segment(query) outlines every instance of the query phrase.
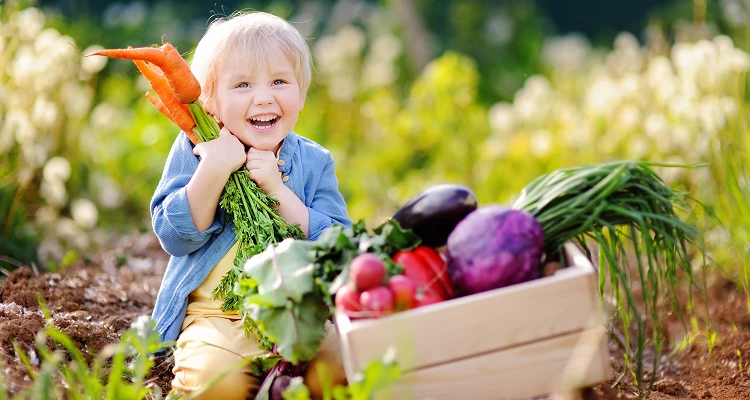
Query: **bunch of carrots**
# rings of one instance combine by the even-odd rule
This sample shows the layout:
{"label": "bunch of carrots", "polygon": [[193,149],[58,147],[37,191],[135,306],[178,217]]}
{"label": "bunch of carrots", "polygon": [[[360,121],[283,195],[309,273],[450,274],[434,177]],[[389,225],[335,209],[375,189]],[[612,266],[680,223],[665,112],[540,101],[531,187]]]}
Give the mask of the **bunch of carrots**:
{"label": "bunch of carrots", "polygon": [[[104,49],[90,54],[108,57],[133,60],[137,67],[148,81],[155,94],[149,92],[145,95],[157,109],[177,125],[188,137],[195,144],[217,138],[220,128],[215,119],[206,112],[199,100],[201,92],[200,84],[179,52],[168,42],[159,47],[116,49]],[[220,206],[233,217],[235,230],[239,244],[232,270],[224,276],[220,284],[213,292],[214,299],[223,299],[223,311],[241,310],[242,300],[235,292],[234,287],[242,275],[244,262],[252,256],[265,250],[269,244],[281,242],[285,238],[306,239],[298,224],[291,225],[279,215],[277,210],[278,200],[266,195],[250,178],[249,173],[245,168],[233,173],[228,180],[220,201]]]}

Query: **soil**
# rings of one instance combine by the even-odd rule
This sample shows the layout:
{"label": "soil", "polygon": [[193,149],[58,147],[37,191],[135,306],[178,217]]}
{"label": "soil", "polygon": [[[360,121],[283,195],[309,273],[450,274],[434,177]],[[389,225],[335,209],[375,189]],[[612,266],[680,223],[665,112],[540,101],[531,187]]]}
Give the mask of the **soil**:
{"label": "soil", "polygon": [[[35,348],[35,337],[45,324],[37,295],[43,298],[56,326],[70,337],[89,359],[107,345],[117,342],[120,336],[139,315],[150,315],[168,258],[152,233],[125,236],[116,244],[58,272],[36,272],[26,268],[16,270],[0,284],[0,355],[7,393],[14,394],[29,384],[30,379],[14,348],[14,344],[28,353]],[[729,281],[719,278],[708,287],[708,306],[713,328],[717,333],[715,345],[709,350],[707,336],[697,336],[686,349],[664,357],[657,371],[648,373],[650,388],[645,398],[654,400],[675,399],[750,399],[750,320],[747,297]],[[609,382],[583,389],[579,397],[588,400],[633,399],[638,398],[629,374],[623,372],[623,353],[614,340],[610,344],[610,357],[614,378]],[[158,356],[148,381],[169,391],[172,362],[169,355]],[[684,331],[676,324],[669,332],[673,338],[684,336]],[[663,353],[670,354],[672,349],[666,348]]]}

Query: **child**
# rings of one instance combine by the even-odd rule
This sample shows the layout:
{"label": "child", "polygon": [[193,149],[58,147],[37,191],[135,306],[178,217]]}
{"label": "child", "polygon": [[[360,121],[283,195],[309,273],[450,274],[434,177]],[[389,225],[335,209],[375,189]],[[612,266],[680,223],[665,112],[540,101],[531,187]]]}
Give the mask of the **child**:
{"label": "child", "polygon": [[[255,337],[246,337],[236,311],[221,312],[221,301],[211,300],[211,293],[232,265],[237,249],[236,236],[231,223],[225,223],[227,216],[217,205],[230,173],[244,166],[262,190],[280,201],[278,213],[290,223],[298,223],[310,240],[315,240],[323,230],[336,222],[350,227],[345,201],[339,191],[332,158],[329,152],[314,142],[299,136],[292,131],[302,108],[311,79],[311,56],[305,40],[288,22],[270,14],[256,12],[238,14],[212,22],[196,49],[190,66],[202,87],[201,101],[222,127],[218,138],[193,146],[184,133],[180,133],[169,154],[162,177],[151,202],[153,226],[163,248],[171,255],[152,314],[163,341],[176,341],[173,389],[182,393],[202,393],[201,399],[253,399],[260,383],[248,367],[233,370],[214,385],[212,379],[242,359],[263,354]],[[329,325],[318,356],[309,363],[305,379],[314,395],[320,396],[319,383],[312,377],[318,364],[325,364],[336,385],[346,383],[338,350],[336,331]]]}

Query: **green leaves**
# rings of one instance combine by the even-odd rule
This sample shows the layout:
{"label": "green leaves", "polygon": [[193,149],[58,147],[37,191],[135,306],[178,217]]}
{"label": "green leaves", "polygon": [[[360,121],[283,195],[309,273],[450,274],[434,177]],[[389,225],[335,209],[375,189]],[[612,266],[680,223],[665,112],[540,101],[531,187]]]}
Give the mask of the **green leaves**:
{"label": "green leaves", "polygon": [[314,256],[312,242],[289,239],[285,239],[277,246],[270,245],[265,251],[251,258],[245,263],[244,272],[258,284],[257,290],[259,295],[250,296],[254,303],[266,305],[272,307],[284,307],[289,299],[299,303],[304,295],[312,291],[312,279]]}
{"label": "green leaves", "polygon": [[313,264],[315,259],[312,242],[290,239],[286,239],[277,246],[269,245],[267,250],[251,258],[246,262],[244,272],[256,285],[253,293],[240,293],[245,296],[240,311],[252,320],[260,333],[276,344],[278,353],[286,360],[294,364],[311,359],[316,353],[325,333],[325,321],[329,315],[329,311],[322,299],[313,293]]}
{"label": "green leaves", "polygon": [[[695,212],[687,201],[691,197],[668,187],[651,167],[696,167],[692,165],[676,165],[639,161],[621,161],[555,170],[536,179],[525,187],[520,198],[514,203],[513,208],[528,211],[541,223],[544,233],[546,254],[558,254],[563,244],[570,240],[577,240],[590,256],[585,240],[590,237],[599,245],[600,263],[600,294],[604,295],[606,284],[613,290],[613,297],[617,303],[617,314],[626,327],[624,333],[626,345],[631,347],[630,322],[634,322],[637,334],[636,360],[631,360],[628,355],[631,351],[625,351],[626,366],[631,369],[640,388],[644,372],[642,351],[646,343],[646,323],[640,312],[631,287],[631,273],[635,270],[643,295],[643,311],[650,316],[653,324],[652,341],[655,352],[652,369],[656,370],[663,341],[663,312],[658,303],[664,294],[668,298],[677,317],[682,320],[683,311],[676,293],[677,272],[681,269],[691,286],[695,283],[689,245],[703,253],[702,235],[698,229],[681,219],[678,212],[695,219]],[[711,211],[704,206],[706,213],[713,215]]]}
{"label": "green leaves", "polygon": [[255,321],[260,331],[276,344],[278,353],[286,360],[294,364],[312,359],[316,354],[325,333],[325,322],[329,314],[328,309],[321,299],[308,292],[299,303],[295,303],[290,300],[284,307],[276,307],[272,308],[254,303],[253,295],[246,300],[245,313]]}
{"label": "green leaves", "polygon": [[[363,371],[359,373],[353,382],[349,382],[349,386],[323,387],[324,399],[333,400],[373,400],[377,394],[386,393],[387,388],[394,384],[401,375],[400,369],[395,362],[395,352],[392,347],[381,359],[376,359],[369,362]],[[285,400],[311,400],[309,389],[304,384],[301,377],[297,377],[292,379],[288,388],[284,391],[282,395]]]}
{"label": "green leaves", "polygon": [[[335,291],[348,281],[348,265],[355,256],[364,252],[375,252],[387,260],[399,250],[415,248],[419,243],[419,238],[410,231],[402,229],[396,221],[390,221],[376,228],[374,234],[368,233],[363,220],[349,228],[337,224],[326,229],[317,241],[286,239],[277,245],[269,245],[264,251],[249,258],[241,271],[242,277],[234,286],[235,297],[242,300],[238,307],[245,320],[246,330],[257,331],[260,340],[274,343],[279,354],[286,360],[294,364],[311,359],[316,353],[325,332],[324,323],[329,317]],[[395,269],[400,268],[391,261],[388,268]]]}

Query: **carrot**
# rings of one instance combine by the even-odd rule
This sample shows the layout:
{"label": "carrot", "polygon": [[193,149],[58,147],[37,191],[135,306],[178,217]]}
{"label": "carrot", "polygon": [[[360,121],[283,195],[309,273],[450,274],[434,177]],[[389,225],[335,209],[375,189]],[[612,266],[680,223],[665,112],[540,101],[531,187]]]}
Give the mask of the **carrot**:
{"label": "carrot", "polygon": [[189,104],[197,101],[200,95],[201,91],[200,85],[186,62],[177,50],[169,43],[165,43],[159,48],[150,47],[119,49],[106,49],[97,51],[91,54],[115,58],[146,61],[153,64],[162,70],[169,87],[179,101],[184,104]]}
{"label": "carrot", "polygon": [[178,118],[182,118],[182,115],[176,117],[175,113],[169,111],[160,99],[147,91],[146,96],[151,103],[157,108],[157,110],[166,116],[176,124],[184,131],[189,138],[193,144],[198,144],[199,140],[195,134],[192,130],[195,126],[195,124],[192,119],[190,115],[189,110],[184,109],[182,110],[187,111],[187,115],[190,120],[190,124],[185,123],[182,125],[178,122]]}
{"label": "carrot", "polygon": [[186,131],[191,129],[196,125],[186,104],[180,102],[171,91],[165,78],[161,71],[142,60],[133,60],[139,70],[144,75],[159,98],[164,108],[169,114],[174,122],[182,129]]}

